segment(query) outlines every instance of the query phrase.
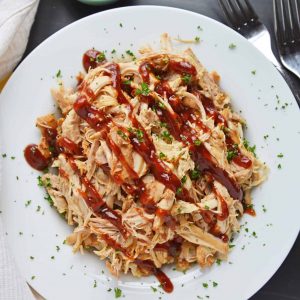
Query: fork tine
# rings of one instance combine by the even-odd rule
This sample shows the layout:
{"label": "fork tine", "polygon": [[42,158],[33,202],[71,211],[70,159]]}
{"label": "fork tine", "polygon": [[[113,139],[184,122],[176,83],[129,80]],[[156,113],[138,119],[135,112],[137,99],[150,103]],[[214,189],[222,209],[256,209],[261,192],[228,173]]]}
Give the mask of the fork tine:
{"label": "fork tine", "polygon": [[219,3],[224,14],[225,14],[226,18],[230,24],[233,28],[238,28],[238,24],[236,18],[234,17],[233,16],[227,7],[224,3],[223,0],[218,0]]}
{"label": "fork tine", "polygon": [[274,23],[274,28],[277,41],[280,46],[283,40],[282,37],[282,29],[281,22],[279,20],[279,11],[278,4],[276,0],[273,0],[273,5]]}
{"label": "fork tine", "polygon": [[252,16],[253,16],[251,20],[257,20],[258,18],[258,17],[253,8],[249,2],[248,0],[244,0],[246,4],[247,8]]}
{"label": "fork tine", "polygon": [[295,28],[294,26],[295,39],[296,41],[300,41],[300,22],[299,9],[299,5],[298,0],[294,0],[294,12],[295,16],[294,23]]}
{"label": "fork tine", "polygon": [[287,25],[286,11],[283,0],[280,0],[280,12],[281,16],[282,32],[282,40],[284,44],[286,44],[289,38],[289,35]]}
{"label": "fork tine", "polygon": [[249,15],[248,14],[245,10],[243,6],[240,1],[241,0],[235,0],[235,3],[236,5],[239,9],[245,20],[248,20],[250,18],[251,20],[251,16]]}
{"label": "fork tine", "polygon": [[240,16],[238,11],[237,11],[235,6],[234,5],[231,0],[225,0],[227,4],[232,12],[233,16],[235,16],[236,19],[240,20],[239,23],[240,26],[241,24],[246,22],[246,20],[241,20],[241,16]]}
{"label": "fork tine", "polygon": [[291,0],[288,0],[287,3],[287,11],[289,23],[288,25],[289,31],[289,35],[290,41],[294,42],[295,36],[294,38],[295,28],[294,20],[291,7],[292,7]]}

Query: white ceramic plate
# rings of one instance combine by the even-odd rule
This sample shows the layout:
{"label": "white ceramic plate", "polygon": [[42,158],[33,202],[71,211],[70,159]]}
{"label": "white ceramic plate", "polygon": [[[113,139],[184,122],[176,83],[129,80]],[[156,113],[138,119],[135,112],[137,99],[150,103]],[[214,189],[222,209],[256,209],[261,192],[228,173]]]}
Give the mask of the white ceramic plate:
{"label": "white ceramic plate", "polygon": [[[193,299],[202,298],[239,300],[249,298],[273,275],[288,253],[299,231],[300,220],[299,216],[300,202],[298,198],[300,133],[299,110],[290,90],[276,70],[258,51],[243,38],[232,30],[213,20],[195,13],[172,8],[149,6],[140,6],[111,10],[87,17],[64,28],[45,41],[26,58],[14,73],[1,95],[0,108],[1,152],[7,154],[6,158],[1,158],[2,163],[1,210],[10,248],[22,273],[31,285],[47,299],[114,299],[114,292],[108,288],[120,287],[127,300],[141,299]],[[241,222],[246,224],[234,241],[235,245],[227,263],[223,263],[203,272],[196,266],[185,274],[169,269],[165,270],[176,287],[171,295],[153,291],[149,286],[158,287],[154,277],[138,279],[122,275],[118,281],[111,276],[103,263],[91,254],[72,254],[71,247],[64,245],[63,241],[71,229],[54,209],[50,208],[45,200],[43,190],[36,185],[38,173],[28,166],[23,157],[23,150],[26,144],[39,141],[39,131],[34,127],[36,117],[55,111],[49,90],[57,84],[55,75],[60,68],[66,85],[75,85],[74,75],[82,69],[81,60],[83,52],[93,46],[100,50],[108,50],[107,57],[113,48],[120,54],[129,49],[134,50],[146,43],[157,45],[161,32],[168,32],[172,37],[193,38],[200,35],[202,42],[191,47],[209,70],[217,70],[222,78],[221,85],[232,97],[233,106],[248,120],[247,138],[257,145],[258,156],[270,166],[269,180],[253,192],[257,217],[245,216]],[[236,45],[235,49],[228,48],[231,43]],[[30,206],[25,206],[26,200],[31,200]],[[283,152],[284,158],[276,157]],[[209,288],[203,287],[203,283],[207,283]],[[213,281],[219,284],[213,288]],[[278,169],[278,163],[283,167]],[[263,204],[267,211],[263,211]]]}

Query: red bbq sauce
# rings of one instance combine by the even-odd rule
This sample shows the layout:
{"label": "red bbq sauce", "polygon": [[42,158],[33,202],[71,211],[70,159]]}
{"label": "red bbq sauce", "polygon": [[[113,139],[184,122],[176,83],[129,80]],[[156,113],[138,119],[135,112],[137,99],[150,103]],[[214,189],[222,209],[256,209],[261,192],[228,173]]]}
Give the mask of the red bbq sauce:
{"label": "red bbq sauce", "polygon": [[49,159],[44,156],[38,148],[39,147],[35,144],[31,144],[27,146],[24,151],[24,155],[27,162],[31,167],[39,171],[43,171],[44,170],[48,167],[49,161]]}
{"label": "red bbq sauce", "polygon": [[68,138],[66,137],[61,137],[57,139],[56,143],[56,147],[58,147],[60,151],[61,152],[62,152],[74,155],[82,155],[82,150],[80,146]]}
{"label": "red bbq sauce", "polygon": [[161,269],[156,268],[153,262],[149,260],[143,260],[137,259],[133,262],[138,265],[139,268],[143,270],[143,269],[151,273],[157,278],[160,283],[162,287],[165,292],[170,293],[172,292],[174,288],[172,283],[171,281],[163,271],[161,271]]}
{"label": "red bbq sauce", "polygon": [[104,63],[106,61],[103,52],[98,51],[94,49],[89,49],[91,50],[88,50],[84,53],[82,61],[85,71],[88,72],[89,68],[91,68],[93,69]]}

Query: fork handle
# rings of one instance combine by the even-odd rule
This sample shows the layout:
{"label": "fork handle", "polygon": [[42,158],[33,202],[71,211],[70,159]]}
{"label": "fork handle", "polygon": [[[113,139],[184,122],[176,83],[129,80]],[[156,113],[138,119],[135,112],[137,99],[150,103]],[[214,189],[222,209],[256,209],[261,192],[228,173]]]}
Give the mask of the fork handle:
{"label": "fork handle", "polygon": [[290,73],[279,64],[277,65],[275,65],[275,66],[282,76],[288,85],[292,92],[296,100],[299,107],[300,109],[300,89],[297,85],[297,81],[299,85],[299,80],[294,79]]}

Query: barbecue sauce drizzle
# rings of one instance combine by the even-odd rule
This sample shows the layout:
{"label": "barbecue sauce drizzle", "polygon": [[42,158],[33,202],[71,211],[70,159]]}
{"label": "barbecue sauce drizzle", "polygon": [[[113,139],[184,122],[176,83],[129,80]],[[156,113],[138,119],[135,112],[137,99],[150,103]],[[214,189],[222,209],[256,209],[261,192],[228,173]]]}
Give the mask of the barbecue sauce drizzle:
{"label": "barbecue sauce drizzle", "polygon": [[[226,171],[219,168],[204,145],[195,144],[196,139],[196,132],[187,125],[187,121],[194,123],[205,132],[209,130],[201,121],[196,112],[180,103],[166,82],[162,80],[155,87],[156,92],[167,97],[171,106],[175,113],[172,113],[166,109],[157,108],[157,104],[151,96],[140,96],[142,101],[147,101],[151,108],[155,106],[159,119],[166,123],[170,132],[174,138],[188,145],[192,157],[200,171],[210,174],[218,181],[225,185],[231,196],[237,199],[242,199],[242,191],[235,181],[230,177]],[[80,96],[74,104],[74,111],[94,129],[103,133],[110,148],[119,159],[126,170],[134,180],[135,186],[121,182],[119,178],[113,178],[125,187],[126,191],[137,196],[140,200],[146,211],[151,213],[155,212],[162,217],[166,226],[175,227],[176,223],[167,211],[157,209],[154,202],[148,194],[145,185],[138,177],[137,173],[130,167],[118,146],[112,140],[107,137],[108,125],[113,122],[111,117],[106,115],[104,111],[94,107],[89,103],[88,98],[93,99],[96,95],[82,82],[77,89],[86,94]],[[130,117],[134,127],[143,133],[143,138],[139,139],[133,132],[127,133],[136,152],[141,155],[148,165],[155,178],[176,193],[176,197],[185,201],[194,202],[189,193],[182,185],[180,180],[156,154],[155,147],[144,129],[132,113],[132,106],[122,91],[120,71],[118,64],[112,63],[105,68],[109,71],[115,90],[116,88],[118,102],[129,106],[131,110]],[[71,140],[61,137],[57,139],[57,133],[55,127],[43,133],[49,146],[53,149],[52,154],[53,158],[60,153],[65,153],[67,159],[74,171],[79,177],[81,182],[85,187],[85,191],[79,191],[89,207],[93,210],[95,214],[109,221],[118,228],[123,236],[128,236],[128,232],[124,228],[119,214],[108,207],[96,189],[86,176],[81,174],[72,156],[82,154],[81,148]],[[27,146],[24,151],[25,158],[32,167],[38,170],[44,170],[50,163],[52,158],[45,158],[36,145],[32,144]],[[146,270],[156,276],[166,292],[172,292],[173,286],[169,278],[149,260],[144,260],[135,259],[134,262],[142,269]],[[184,61],[168,60],[168,70],[181,74],[197,75],[195,67]],[[226,124],[226,120],[216,109],[210,99],[201,99],[207,114],[213,117],[216,123]],[[156,245],[157,250],[166,249],[171,256],[176,255],[181,248],[182,238],[178,238],[164,244]],[[93,49],[86,52],[83,58],[83,63],[86,70],[96,67],[100,64],[95,62],[95,58],[101,53]],[[150,79],[150,74],[155,68],[151,63],[145,62],[140,65],[139,70],[144,82],[149,83]],[[251,166],[252,161],[238,152],[235,163],[246,168]],[[121,251],[130,258],[130,253],[108,236],[103,236],[107,243],[114,248]],[[223,220],[228,217],[228,210],[225,200],[219,195],[222,212],[216,219]],[[213,225],[212,212],[203,212],[204,220]],[[214,231],[211,225],[211,233],[219,236],[224,242],[228,241],[226,235],[221,235]],[[228,138],[226,140],[229,150],[233,141]]]}

